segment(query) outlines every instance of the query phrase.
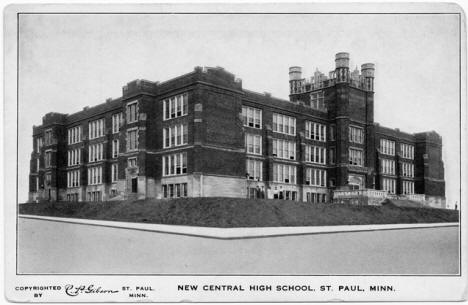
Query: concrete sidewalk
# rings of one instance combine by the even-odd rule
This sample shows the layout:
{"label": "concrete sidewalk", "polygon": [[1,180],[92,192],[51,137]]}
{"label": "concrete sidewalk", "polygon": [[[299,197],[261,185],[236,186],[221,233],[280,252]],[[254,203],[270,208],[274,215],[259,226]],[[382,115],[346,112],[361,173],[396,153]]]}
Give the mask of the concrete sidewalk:
{"label": "concrete sidewalk", "polygon": [[259,227],[237,228],[227,228],[205,227],[158,224],[138,223],[113,221],[70,218],[54,217],[31,215],[19,215],[19,217],[32,219],[88,225],[109,227],[163,233],[183,235],[207,238],[222,239],[228,240],[233,239],[257,238],[302,235],[335,233],[352,232],[369,231],[392,230],[419,228],[451,227],[455,226],[459,227],[459,223],[435,223],[413,224],[389,224],[367,225],[320,226],[282,227]]}

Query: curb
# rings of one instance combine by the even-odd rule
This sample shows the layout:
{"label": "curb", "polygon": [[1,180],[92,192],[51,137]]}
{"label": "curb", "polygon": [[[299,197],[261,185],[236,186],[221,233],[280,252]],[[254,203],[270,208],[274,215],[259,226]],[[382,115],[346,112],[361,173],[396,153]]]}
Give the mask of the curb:
{"label": "curb", "polygon": [[408,224],[391,224],[369,225],[326,226],[284,227],[259,227],[237,228],[224,228],[172,225],[139,223],[113,221],[55,217],[32,215],[25,214],[17,216],[20,218],[32,219],[76,224],[135,230],[150,232],[180,235],[225,240],[263,238],[294,236],[318,234],[348,233],[353,232],[367,232],[389,230],[420,229],[446,227],[458,227],[460,223],[440,223]]}

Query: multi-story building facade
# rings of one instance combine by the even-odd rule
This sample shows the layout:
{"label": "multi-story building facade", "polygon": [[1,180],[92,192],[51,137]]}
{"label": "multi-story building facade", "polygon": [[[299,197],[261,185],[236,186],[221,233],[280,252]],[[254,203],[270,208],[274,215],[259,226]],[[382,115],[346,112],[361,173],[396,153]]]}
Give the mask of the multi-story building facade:
{"label": "multi-story building facade", "polygon": [[445,201],[445,188],[441,137],[434,131],[412,134],[380,126],[374,120],[374,64],[363,64],[360,70],[349,71],[349,53],[337,53],[336,68],[327,76],[317,70],[310,79],[303,78],[300,67],[290,67],[290,99],[284,100],[243,89],[241,80],[220,67],[212,68],[196,67],[192,72],[161,83],[144,80],[134,80],[123,87],[122,97],[108,100],[104,103],[73,114],[48,113],[43,118],[42,125],[33,127],[33,152],[31,156],[30,187],[30,201],[44,200],[97,201],[128,199],[223,196],[231,197],[272,198],[313,202],[329,202],[336,192],[354,190],[382,190],[385,194],[408,195],[418,194],[438,206],[443,206]]}

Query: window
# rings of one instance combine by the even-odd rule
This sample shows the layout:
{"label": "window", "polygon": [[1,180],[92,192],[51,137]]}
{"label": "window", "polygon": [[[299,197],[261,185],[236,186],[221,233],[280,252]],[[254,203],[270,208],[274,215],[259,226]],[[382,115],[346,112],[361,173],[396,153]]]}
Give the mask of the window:
{"label": "window", "polygon": [[353,165],[362,166],[364,165],[363,152],[361,149],[351,148],[349,148],[349,164]]}
{"label": "window", "polygon": [[246,168],[247,178],[251,180],[262,181],[263,179],[263,162],[259,160],[255,160],[247,159],[246,164]]}
{"label": "window", "polygon": [[242,115],[243,125],[246,126],[261,129],[262,127],[262,110],[260,109],[250,107],[246,106],[242,106]]}
{"label": "window", "polygon": [[40,153],[43,145],[43,138],[41,137],[37,138],[36,139],[36,152],[39,153]]}
{"label": "window", "polygon": [[163,184],[162,187],[163,198],[174,198],[187,197],[187,183],[178,183],[176,184]]}
{"label": "window", "polygon": [[174,153],[176,154],[167,155],[162,157],[163,169],[163,176],[179,175],[186,174],[187,172],[187,154],[188,153],[185,152],[181,153]]}
{"label": "window", "polygon": [[88,185],[94,185],[101,184],[102,182],[102,166],[97,166],[99,167],[92,167],[88,168]]}
{"label": "window", "polygon": [[330,125],[329,132],[329,140],[331,141],[335,141],[336,139],[336,133],[335,135],[336,130],[336,126],[334,125]]}
{"label": "window", "polygon": [[403,158],[410,159],[414,159],[414,146],[409,144],[401,143],[400,146],[400,154]]}
{"label": "window", "polygon": [[307,162],[311,162],[321,164],[326,164],[326,148],[317,146],[306,145],[305,148],[305,161]]}
{"label": "window", "polygon": [[384,174],[395,175],[395,161],[393,160],[386,159],[382,159],[381,162],[381,173]]}
{"label": "window", "polygon": [[405,194],[414,194],[414,182],[410,181],[402,181],[402,193]]}
{"label": "window", "polygon": [[81,142],[82,127],[80,126],[75,126],[77,127],[69,128],[68,131],[68,144],[75,144]]}
{"label": "window", "polygon": [[50,173],[47,173],[45,176],[45,183],[47,186],[51,186],[52,184],[52,177]]}
{"label": "window", "polygon": [[395,142],[390,140],[385,139],[381,139],[380,142],[380,150],[382,154],[391,155],[395,155]]}
{"label": "window", "polygon": [[137,158],[133,157],[135,158],[130,158],[127,160],[128,164],[128,166],[129,168],[133,168],[137,167]]}
{"label": "window", "polygon": [[315,186],[326,187],[327,175],[326,170],[322,169],[308,168],[306,170],[306,179],[305,184]]}
{"label": "window", "polygon": [[326,140],[326,126],[322,124],[310,122],[311,121],[306,121],[306,138],[313,140],[325,142]]}
{"label": "window", "polygon": [[307,192],[306,195],[307,202],[316,203],[325,203],[327,199],[327,195],[322,193]]}
{"label": "window", "polygon": [[79,200],[78,193],[70,193],[68,194],[67,195],[67,201],[71,202],[75,202]]}
{"label": "window", "polygon": [[98,202],[102,200],[102,195],[101,191],[92,191],[94,192],[89,192],[87,193],[87,197],[89,202]]}
{"label": "window", "polygon": [[274,199],[290,200],[295,201],[298,199],[297,192],[298,191],[285,190],[281,190],[278,192],[275,186],[274,197]]}
{"label": "window", "polygon": [[81,163],[81,149],[74,149],[72,150],[68,150],[68,166],[72,166],[77,165]]}
{"label": "window", "polygon": [[402,162],[401,165],[401,170],[402,176],[407,177],[414,177],[414,164],[405,162]]}
{"label": "window", "polygon": [[163,147],[166,148],[177,146],[184,145],[188,143],[188,125],[186,124],[181,124],[165,128],[163,128]]}
{"label": "window", "polygon": [[296,119],[292,117],[280,114],[274,113],[273,114],[273,132],[275,132],[292,135],[294,136],[296,133]]}
{"label": "window", "polygon": [[31,177],[30,184],[31,190],[29,191],[33,192],[37,192],[39,189],[39,177],[35,176],[37,177]]}
{"label": "window", "polygon": [[45,145],[50,145],[54,143],[52,143],[53,141],[53,137],[52,130],[50,129],[45,131]]}
{"label": "window", "polygon": [[295,160],[296,158],[296,143],[292,141],[283,140],[279,139],[273,139],[273,156],[283,159]]}
{"label": "window", "polygon": [[245,135],[246,151],[248,153],[260,155],[262,154],[262,136],[258,135],[255,135],[246,133]]}
{"label": "window", "polygon": [[335,164],[336,162],[336,149],[333,147],[329,149],[329,160],[330,164]]}
{"label": "window", "polygon": [[45,166],[46,168],[50,168],[52,165],[52,151],[46,151],[45,156]]}
{"label": "window", "polygon": [[383,178],[382,181],[383,188],[382,189],[392,194],[395,194],[396,188],[396,180],[393,179]]}
{"label": "window", "polygon": [[326,110],[324,99],[324,92],[322,91],[318,91],[310,93],[310,107],[315,109],[322,110]]}
{"label": "window", "polygon": [[118,179],[118,165],[119,164],[115,163],[111,165],[111,182],[116,182]]}
{"label": "window", "polygon": [[89,162],[95,162],[103,160],[103,143],[99,143],[95,144],[89,145],[89,152],[88,150],[89,158]]}
{"label": "window", "polygon": [[112,158],[117,158],[119,154],[119,141],[118,139],[114,139],[112,142]]}
{"label": "window", "polygon": [[253,184],[251,188],[250,185],[247,189],[247,194],[249,199],[264,199],[265,197],[265,192],[264,187],[260,188],[260,186],[256,186],[256,188]]}
{"label": "window", "polygon": [[36,166],[37,172],[39,172],[40,166],[40,159],[38,159],[40,158],[36,159]]}
{"label": "window", "polygon": [[349,142],[354,143],[362,144],[364,141],[364,133],[363,128],[353,126],[349,126]]}
{"label": "window", "polygon": [[123,123],[123,113],[112,114],[112,133],[118,133]]}
{"label": "window", "polygon": [[138,101],[133,101],[135,102],[128,103],[127,106],[127,123],[133,123],[138,121]]}
{"label": "window", "polygon": [[295,184],[296,182],[296,167],[291,165],[279,164],[275,163],[274,165],[273,163],[273,181],[275,182],[286,183]]}
{"label": "window", "polygon": [[176,106],[175,104],[176,110],[175,108],[176,113],[176,117],[178,117],[182,116],[182,106],[183,102],[182,95],[181,97],[180,95],[176,97]]}
{"label": "window", "polygon": [[138,149],[138,129],[127,130],[127,151],[133,151]]}
{"label": "window", "polygon": [[178,117],[187,115],[188,111],[188,95],[189,94],[186,93],[171,97],[164,100],[163,101],[163,120],[167,120]]}
{"label": "window", "polygon": [[295,191],[291,191],[288,190],[284,191],[284,198],[285,200],[289,200],[296,201],[297,199],[297,192]]}
{"label": "window", "polygon": [[104,134],[104,119],[99,119],[97,120],[96,120],[89,122],[89,139],[94,139],[100,137],[102,137]]}
{"label": "window", "polygon": [[72,187],[79,187],[80,185],[80,171],[78,170],[74,170],[72,171],[68,171],[67,174],[67,187],[71,188]]}

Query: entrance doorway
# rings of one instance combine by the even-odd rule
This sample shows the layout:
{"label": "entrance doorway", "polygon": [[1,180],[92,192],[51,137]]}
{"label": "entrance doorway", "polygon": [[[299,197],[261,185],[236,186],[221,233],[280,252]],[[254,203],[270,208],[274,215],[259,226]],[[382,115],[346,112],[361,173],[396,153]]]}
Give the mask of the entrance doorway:
{"label": "entrance doorway", "polygon": [[265,197],[263,188],[261,189],[257,186],[256,188],[250,187],[252,188],[248,188],[248,198],[251,199],[262,199]]}
{"label": "entrance doorway", "polygon": [[364,189],[365,188],[364,177],[364,176],[352,174],[351,173],[348,177],[348,185],[352,188],[350,189],[355,190]]}
{"label": "entrance doorway", "polygon": [[136,178],[132,178],[131,183],[131,192],[133,193],[137,193],[138,183],[138,178],[134,177]]}

